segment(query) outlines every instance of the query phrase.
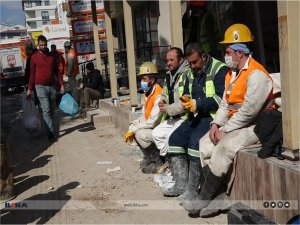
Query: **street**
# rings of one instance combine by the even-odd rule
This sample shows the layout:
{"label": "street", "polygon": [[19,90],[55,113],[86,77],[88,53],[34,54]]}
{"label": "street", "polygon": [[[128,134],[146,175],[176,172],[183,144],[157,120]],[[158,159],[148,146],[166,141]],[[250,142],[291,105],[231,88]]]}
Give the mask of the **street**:
{"label": "street", "polygon": [[1,102],[2,109],[1,120],[9,117],[13,125],[8,136],[8,142],[11,152],[14,177],[16,198],[7,204],[1,203],[1,224],[21,224],[35,223],[44,224],[131,224],[135,223],[146,224],[205,224],[209,223],[222,224],[227,222],[226,215],[222,214],[216,217],[207,219],[195,218],[190,218],[184,209],[178,205],[176,198],[167,198],[162,195],[158,184],[153,181],[153,175],[147,175],[142,173],[139,168],[140,151],[133,145],[124,143],[123,134],[110,123],[105,123],[95,128],[91,122],[85,122],[78,118],[71,118],[62,114],[57,108],[55,118],[57,131],[59,136],[58,142],[50,144],[45,134],[32,138],[23,127],[20,119],[21,115],[18,95],[2,97]]}

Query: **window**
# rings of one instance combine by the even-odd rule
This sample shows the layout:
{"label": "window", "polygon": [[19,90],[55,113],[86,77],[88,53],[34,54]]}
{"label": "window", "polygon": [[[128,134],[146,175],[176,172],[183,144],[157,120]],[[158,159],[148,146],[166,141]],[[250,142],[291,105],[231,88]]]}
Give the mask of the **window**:
{"label": "window", "polygon": [[42,18],[42,20],[48,20],[49,18],[49,12],[47,11],[43,11],[41,12]]}
{"label": "window", "polygon": [[43,24],[44,25],[48,25],[49,23],[49,21],[43,21],[42,25]]}
{"label": "window", "polygon": [[36,6],[41,6],[41,1],[36,1],[35,4],[36,2]]}
{"label": "window", "polygon": [[50,1],[45,1],[45,5],[48,6],[50,5]]}
{"label": "window", "polygon": [[32,6],[32,2],[30,1],[26,1],[25,4],[26,9],[27,8],[31,8]]}

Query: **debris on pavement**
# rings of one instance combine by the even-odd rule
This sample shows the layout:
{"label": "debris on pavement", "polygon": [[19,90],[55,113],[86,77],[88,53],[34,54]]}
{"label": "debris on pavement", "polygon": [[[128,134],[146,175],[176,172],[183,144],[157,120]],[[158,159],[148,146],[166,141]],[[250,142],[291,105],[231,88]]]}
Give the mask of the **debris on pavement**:
{"label": "debris on pavement", "polygon": [[47,191],[54,190],[54,187],[51,186],[47,188]]}
{"label": "debris on pavement", "polygon": [[117,167],[110,169],[111,168],[107,168],[107,173],[119,171],[121,170],[120,166],[117,166]]}

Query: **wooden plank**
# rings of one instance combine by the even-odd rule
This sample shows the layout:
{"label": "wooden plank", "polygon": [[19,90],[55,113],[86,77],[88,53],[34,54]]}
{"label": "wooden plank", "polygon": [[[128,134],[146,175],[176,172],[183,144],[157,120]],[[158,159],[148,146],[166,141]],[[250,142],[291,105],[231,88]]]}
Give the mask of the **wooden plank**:
{"label": "wooden plank", "polygon": [[[264,161],[263,164],[263,170],[261,171],[265,171],[262,174],[263,186],[262,184],[263,190],[263,201],[266,201],[271,202],[274,198],[274,178],[272,174],[273,174],[273,165],[271,164],[269,164]],[[263,214],[268,217],[272,219],[276,218],[275,217],[274,210],[269,208],[262,211],[264,211]]]}
{"label": "wooden plank", "polygon": [[[289,178],[286,178],[285,174],[285,170],[279,167],[274,166],[273,168],[274,186],[274,199],[276,203],[279,202],[283,202],[284,199],[287,199],[287,187],[286,180]],[[279,223],[287,223],[288,218],[287,217],[287,210],[277,208],[277,204],[274,209],[275,217],[275,219],[274,220]]]}
{"label": "wooden plank", "polygon": [[[299,211],[300,195],[299,188],[300,184],[300,175],[297,173],[286,170],[285,169],[286,184],[287,191],[287,195],[285,199],[284,200],[292,201],[291,202],[291,209],[285,210],[287,219],[289,220],[294,217],[294,216],[299,215]],[[289,221],[283,221],[286,223]]]}
{"label": "wooden plank", "polygon": [[252,157],[248,157],[250,158],[251,168],[251,175],[250,173],[251,179],[251,200],[253,200],[253,205],[252,203],[251,208],[255,209],[261,213],[263,214],[264,211],[260,209],[262,205],[260,201],[264,200],[263,199],[263,185],[264,181],[262,175],[264,172],[264,163],[265,163],[263,159]]}

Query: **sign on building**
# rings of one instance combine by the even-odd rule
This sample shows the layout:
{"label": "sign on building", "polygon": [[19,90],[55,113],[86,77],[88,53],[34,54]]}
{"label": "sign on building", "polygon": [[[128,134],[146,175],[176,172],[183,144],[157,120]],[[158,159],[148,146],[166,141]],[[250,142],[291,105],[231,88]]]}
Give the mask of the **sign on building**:
{"label": "sign on building", "polygon": [[[72,25],[73,36],[74,35],[88,34],[93,33],[93,22],[91,17],[86,18],[76,19],[71,21]],[[105,23],[104,16],[97,16],[98,27],[98,31],[101,32],[105,32]]]}
{"label": "sign on building", "polygon": [[39,31],[33,31],[31,34],[31,36],[34,42],[35,46],[39,45],[38,44],[37,40],[38,38],[38,36],[43,35],[43,32]]}
{"label": "sign on building", "polygon": [[[73,0],[69,0],[69,5],[71,14],[88,14],[92,13],[91,6],[91,1],[89,0],[81,0],[77,1]],[[103,0],[96,0],[96,10],[99,14],[99,12],[104,12],[104,4]]]}
{"label": "sign on building", "polygon": [[69,38],[69,30],[68,25],[60,24],[57,24],[53,25],[43,25],[42,28],[43,35],[48,39],[59,38]]}
{"label": "sign on building", "polygon": [[[81,55],[95,53],[94,39],[82,39],[82,40],[78,40],[74,41],[74,43],[75,49],[78,55]],[[106,38],[100,38],[99,43],[100,41],[100,51],[102,52],[107,51],[107,42]]]}

